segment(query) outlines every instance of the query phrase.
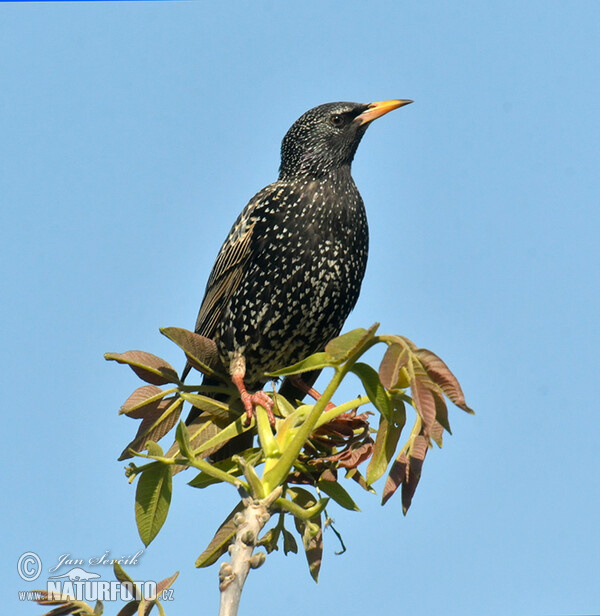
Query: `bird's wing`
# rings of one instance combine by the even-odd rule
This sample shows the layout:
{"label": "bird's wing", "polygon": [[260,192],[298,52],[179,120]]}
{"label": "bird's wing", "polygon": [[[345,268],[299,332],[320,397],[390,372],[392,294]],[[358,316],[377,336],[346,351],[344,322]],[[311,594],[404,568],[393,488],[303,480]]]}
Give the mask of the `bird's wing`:
{"label": "bird's wing", "polygon": [[270,185],[258,193],[247,205],[234,224],[218,255],[208,280],[204,298],[198,316],[195,329],[196,333],[210,338],[214,337],[216,328],[229,301],[242,281],[244,270],[244,266],[251,256],[252,252],[252,246],[256,244],[254,236],[254,230],[258,219],[257,213],[268,201],[276,186]]}

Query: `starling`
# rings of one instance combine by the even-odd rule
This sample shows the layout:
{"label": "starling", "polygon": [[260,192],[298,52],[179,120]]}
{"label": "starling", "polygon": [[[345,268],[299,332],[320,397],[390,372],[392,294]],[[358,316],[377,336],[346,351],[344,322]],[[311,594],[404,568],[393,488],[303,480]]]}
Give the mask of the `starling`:
{"label": "starling", "polygon": [[214,340],[221,360],[237,389],[249,419],[256,405],[265,406],[273,423],[272,401],[261,389],[269,379],[266,375],[324,349],[327,342],[337,336],[358,299],[367,261],[368,249],[368,226],[363,202],[351,175],[351,164],[360,141],[371,121],[394,109],[412,102],[408,100],[392,100],[367,104],[340,102],[321,105],[306,112],[289,129],[282,142],[279,178],[252,198],[236,220],[219,253],[209,278],[195,328],[196,333]]}

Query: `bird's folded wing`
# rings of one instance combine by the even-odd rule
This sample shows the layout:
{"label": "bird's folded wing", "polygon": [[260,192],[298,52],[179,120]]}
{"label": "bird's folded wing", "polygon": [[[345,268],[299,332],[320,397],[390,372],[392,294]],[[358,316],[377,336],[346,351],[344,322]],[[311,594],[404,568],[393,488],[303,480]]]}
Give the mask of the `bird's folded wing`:
{"label": "bird's folded wing", "polygon": [[270,185],[258,193],[249,203],[234,224],[217,257],[208,281],[203,301],[197,318],[195,332],[209,338],[214,338],[217,325],[221,319],[229,301],[242,281],[246,264],[252,255],[252,246],[256,244],[253,237],[257,219],[257,211],[267,203],[270,195],[274,189],[274,185]]}

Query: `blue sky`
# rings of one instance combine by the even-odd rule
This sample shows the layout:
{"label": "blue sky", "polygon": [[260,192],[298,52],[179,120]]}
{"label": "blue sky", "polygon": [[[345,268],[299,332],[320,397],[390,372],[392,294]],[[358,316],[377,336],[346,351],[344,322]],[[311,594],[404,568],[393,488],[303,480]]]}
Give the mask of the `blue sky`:
{"label": "blue sky", "polygon": [[[2,206],[0,253],[5,472],[2,571],[12,615],[42,612],[15,600],[16,591],[32,588],[16,576],[16,562],[23,551],[37,551],[47,570],[65,553],[84,559],[110,551],[113,556],[132,554],[142,547],[135,528],[132,490],[116,459],[135,426],[116,412],[138,381],[128,369],[104,362],[103,352],[142,348],[182,366],[178,350],[157,332],[159,326],[193,327],[205,282],[218,248],[237,214],[253,194],[276,177],[281,139],[294,120],[309,108],[328,101],[410,98],[416,102],[375,122],[360,146],[353,170],[368,211],[371,234],[370,260],[360,302],[346,324],[348,329],[381,321],[383,332],[402,334],[440,354],[459,377],[476,417],[451,409],[452,436],[428,456],[421,483],[406,519],[397,497],[381,509],[378,498],[353,491],[364,512],[331,511],[349,549],[342,557],[332,532],[327,534],[320,584],[311,582],[303,557],[274,554],[247,584],[240,613],[289,614],[376,611],[420,615],[599,614],[600,606],[597,353],[600,344],[598,271],[600,223],[600,5],[595,2],[350,2],[251,3],[160,2],[18,3],[0,5],[0,178]],[[182,570],[168,614],[217,613],[217,569],[195,570],[192,564],[237,497],[226,487],[200,493],[178,482],[164,531],[144,554],[133,575],[153,579]],[[356,384],[349,383],[342,395],[355,396]]]}

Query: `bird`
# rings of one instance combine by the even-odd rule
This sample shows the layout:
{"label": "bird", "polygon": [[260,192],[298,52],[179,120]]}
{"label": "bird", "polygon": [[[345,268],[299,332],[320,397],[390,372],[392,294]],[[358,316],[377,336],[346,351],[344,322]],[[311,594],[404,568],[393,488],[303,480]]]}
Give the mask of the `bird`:
{"label": "bird", "polygon": [[[267,410],[270,422],[274,426],[273,401],[263,390],[269,374],[323,350],[328,342],[338,335],[358,299],[368,259],[369,233],[364,203],[351,175],[351,165],[360,142],[371,121],[414,101],[401,99],[369,103],[337,102],[323,104],[307,111],[293,124],[283,138],[278,179],[261,190],[251,199],[235,221],[219,252],[209,277],[195,326],[195,332],[214,341],[221,362],[238,391],[249,422],[259,405]],[[308,384],[301,387],[304,394],[312,392]],[[189,363],[182,374],[184,379],[190,369]]]}

